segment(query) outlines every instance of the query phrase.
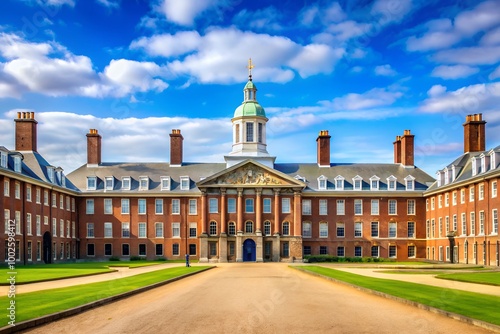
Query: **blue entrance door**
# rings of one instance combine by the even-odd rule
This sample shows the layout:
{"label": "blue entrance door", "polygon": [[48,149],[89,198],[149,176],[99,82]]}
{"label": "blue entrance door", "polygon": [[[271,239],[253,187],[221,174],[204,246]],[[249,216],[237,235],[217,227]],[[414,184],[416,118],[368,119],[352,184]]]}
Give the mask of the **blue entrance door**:
{"label": "blue entrance door", "polygon": [[256,261],[256,246],[255,242],[252,239],[248,239],[244,241],[243,246],[243,261]]}

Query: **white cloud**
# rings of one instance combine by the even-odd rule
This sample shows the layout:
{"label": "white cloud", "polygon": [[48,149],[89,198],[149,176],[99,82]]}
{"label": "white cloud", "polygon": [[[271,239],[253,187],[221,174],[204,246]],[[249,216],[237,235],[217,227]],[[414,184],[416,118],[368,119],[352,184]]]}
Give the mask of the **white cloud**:
{"label": "white cloud", "polygon": [[498,66],[489,76],[488,78],[491,80],[493,80],[499,78],[500,78],[500,66]]}
{"label": "white cloud", "polygon": [[250,11],[247,9],[242,10],[233,17],[233,22],[245,29],[250,29],[270,31],[279,31],[284,28],[278,22],[281,16],[280,12],[276,8],[271,6],[272,7],[268,7],[254,11]]}
{"label": "white cloud", "polygon": [[486,46],[482,47],[481,46],[477,47],[466,47],[458,48],[447,50],[439,51],[432,57],[435,61],[442,62],[463,64],[474,65],[485,65],[494,64],[500,61],[500,46]]}
{"label": "white cloud", "polygon": [[397,75],[397,72],[389,65],[391,64],[387,64],[383,65],[377,66],[374,68],[374,73],[379,76],[393,76]]}
{"label": "white cloud", "polygon": [[451,19],[438,19],[427,22],[424,26],[425,33],[421,37],[413,36],[409,37],[406,43],[407,51],[424,51],[447,48],[459,42],[462,37],[454,30]]}
{"label": "white cloud", "polygon": [[430,76],[446,79],[458,79],[467,77],[473,74],[478,73],[480,69],[476,67],[472,67],[464,65],[455,65],[451,66],[444,65],[436,67],[432,72]]}
{"label": "white cloud", "polygon": [[478,32],[486,30],[499,24],[500,22],[500,2],[495,0],[491,1],[485,1],[479,4],[473,9],[465,11],[456,16],[455,21],[455,26],[457,30],[469,36],[470,36]]}
{"label": "white cloud", "polygon": [[168,34],[154,35],[150,37],[143,37],[132,42],[130,46],[133,49],[144,49],[149,55],[156,56],[170,57],[183,55],[196,50],[200,46],[202,39],[198,32],[194,31],[180,31],[172,35]]}
{"label": "white cloud", "polygon": [[330,105],[335,110],[343,111],[346,110],[355,110],[368,109],[391,105],[399,98],[403,95],[401,92],[393,91],[389,91],[388,89],[374,88],[362,94],[354,93],[348,94],[342,97],[336,98],[329,102],[325,103],[325,105]]}
{"label": "white cloud", "polygon": [[320,73],[328,73],[332,72],[335,65],[338,60],[341,59],[344,54],[344,50],[339,48],[335,49],[323,44],[309,44],[302,48],[302,50],[292,59],[287,63],[293,68],[297,69],[299,73],[302,77],[306,77]]}
{"label": "white cloud", "polygon": [[427,92],[428,96],[432,97],[436,97],[441,95],[445,93],[447,89],[445,86],[439,85],[433,85]]}
{"label": "white cloud", "polygon": [[121,0],[96,0],[97,3],[103,6],[111,9],[115,9],[119,8]]}
{"label": "white cloud", "polygon": [[318,42],[330,44],[341,43],[357,37],[363,36],[369,32],[371,28],[371,25],[367,23],[362,23],[350,20],[337,23],[333,23],[328,26],[325,31],[316,35],[312,37],[312,40],[318,43]]}
{"label": "white cloud", "polygon": [[497,28],[492,30],[488,32],[481,38],[480,43],[480,44],[485,45],[496,45],[500,44],[500,27]]}
{"label": "white cloud", "polygon": [[371,10],[371,14],[377,18],[380,25],[384,25],[395,22],[400,22],[412,9],[413,5],[412,0],[400,0],[396,1],[392,0],[376,0],[373,5]]}
{"label": "white cloud", "polygon": [[355,66],[351,68],[351,72],[355,73],[359,73],[363,71],[363,67],[359,66]]}
{"label": "white cloud", "polygon": [[190,26],[194,24],[194,20],[201,14],[207,10],[217,5],[218,1],[216,0],[184,0],[180,1],[176,0],[162,0],[158,6],[158,10],[170,21],[183,26]]}
{"label": "white cloud", "polygon": [[340,22],[346,19],[347,17],[346,13],[342,9],[338,2],[333,2],[327,7],[322,7],[318,4],[314,4],[308,7],[305,7],[299,14],[299,19],[303,25],[307,26],[311,26],[313,24],[328,25],[331,23]]}

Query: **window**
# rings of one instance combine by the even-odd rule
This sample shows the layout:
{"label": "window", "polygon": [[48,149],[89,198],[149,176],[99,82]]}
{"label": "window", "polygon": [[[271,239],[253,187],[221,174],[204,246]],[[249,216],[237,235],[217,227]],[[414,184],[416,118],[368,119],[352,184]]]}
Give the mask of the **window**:
{"label": "window", "polygon": [[408,238],[415,238],[415,222],[408,222],[407,228]]}
{"label": "window", "polygon": [[469,201],[472,202],[474,201],[475,191],[475,190],[474,186],[471,186],[470,190],[469,188]]}
{"label": "window", "polygon": [[178,199],[172,199],[172,214],[180,214],[180,200]]}
{"label": "window", "polygon": [[94,238],[94,224],[92,223],[87,223],[87,238]]}
{"label": "window", "polygon": [[484,211],[480,211],[479,214],[479,235],[484,235],[485,232],[484,227],[485,219],[485,215]]}
{"label": "window", "polygon": [[282,213],[290,213],[290,198],[282,198]]}
{"label": "window", "polygon": [[122,225],[122,238],[129,238],[130,236],[130,223],[126,222],[123,222]]}
{"label": "window", "polygon": [[483,200],[484,198],[484,184],[480,184],[479,187],[479,195],[478,193],[479,200]]}
{"label": "window", "polygon": [[435,219],[431,219],[431,237],[434,238],[435,236]]}
{"label": "window", "polygon": [[354,237],[362,237],[362,223],[360,222],[355,222],[354,227]]}
{"label": "window", "polygon": [[389,232],[388,237],[391,238],[395,238],[397,235],[397,223],[394,222],[390,222],[389,225]]}
{"label": "window", "polygon": [[95,256],[95,245],[93,244],[87,244],[87,256]]}
{"label": "window", "polygon": [[156,222],[158,223],[155,223],[155,238],[162,238],[164,237],[163,228],[164,224],[160,222]]}
{"label": "window", "polygon": [[245,199],[245,212],[248,213],[254,213],[254,199],[250,198],[246,198],[248,199]]}
{"label": "window", "polygon": [[390,245],[389,248],[389,258],[396,258],[397,254],[397,249],[395,245]]}
{"label": "window", "polygon": [[230,236],[234,236],[236,233],[236,227],[234,222],[229,222],[228,227],[228,233]]}
{"label": "window", "polygon": [[448,207],[449,205],[449,193],[446,193],[445,196],[445,207]]}
{"label": "window", "polygon": [[319,227],[319,237],[322,238],[327,238],[328,236],[328,224],[325,222],[320,222]]}
{"label": "window", "polygon": [[250,122],[246,122],[246,142],[253,142],[254,140],[254,130],[253,126],[254,124]]}
{"label": "window", "polygon": [[263,201],[263,213],[270,213],[272,212],[271,207],[271,198],[264,198]]}
{"label": "window", "polygon": [[124,190],[130,190],[131,186],[131,178],[129,177],[124,177],[122,178],[122,182],[121,189]]}
{"label": "window", "polygon": [[466,235],[466,215],[467,214],[463,213],[461,215],[461,235]]}
{"label": "window", "polygon": [[27,213],[26,218],[26,232],[28,235],[32,235],[32,217],[30,213]]}
{"label": "window", "polygon": [[379,246],[372,246],[371,249],[371,256],[374,257],[379,257]]}
{"label": "window", "polygon": [[180,223],[172,223],[172,237],[175,238],[179,238],[180,236]]}
{"label": "window", "polygon": [[416,204],[415,200],[408,200],[407,203],[407,214],[410,215],[415,215],[415,210]]}
{"label": "window", "polygon": [[475,235],[475,214],[474,212],[470,212],[470,235]]}
{"label": "window", "polygon": [[[15,182],[15,197],[16,199],[20,199],[20,184],[17,182]],[[56,205],[55,200],[53,203],[54,208]],[[55,197],[55,194],[54,195]]]}
{"label": "window", "polygon": [[60,209],[64,209],[64,197],[61,193],[59,200],[60,199],[59,203],[60,203],[59,205]]}
{"label": "window", "polygon": [[239,143],[240,141],[240,124],[236,124],[235,127],[234,137],[234,141],[235,143]]}
{"label": "window", "polygon": [[344,223],[337,223],[336,226],[336,236],[341,238],[345,237],[345,227]]}
{"label": "window", "polygon": [[337,200],[336,205],[337,203],[337,215],[345,215],[345,200]]}
{"label": "window", "polygon": [[197,234],[197,223],[190,223],[189,228],[189,237],[192,238],[196,238]]}
{"label": "window", "polygon": [[8,156],[6,152],[0,152],[0,167],[7,168],[7,160]]}
{"label": "window", "polygon": [[[155,256],[163,256],[163,244],[155,244]],[[179,244],[175,244],[173,245],[177,245]]]}
{"label": "window", "polygon": [[121,214],[130,214],[130,204],[129,199],[121,199]]}
{"label": "window", "polygon": [[94,214],[94,200],[92,199],[87,199],[86,202],[86,214]]}
{"label": "window", "polygon": [[112,214],[112,199],[104,199],[104,214]]}
{"label": "window", "polygon": [[388,211],[389,215],[396,215],[397,213],[397,200],[389,200],[388,203]]}
{"label": "window", "polygon": [[105,244],[104,245],[104,255],[107,256],[112,256],[112,244],[107,243]]}
{"label": "window", "polygon": [[328,201],[325,199],[320,199],[319,202],[319,215],[327,215],[328,213]]}
{"label": "window", "polygon": [[87,190],[96,190],[97,183],[97,179],[94,175],[93,177],[87,177]]}
{"label": "window", "polygon": [[271,225],[270,221],[265,221],[264,224],[264,235],[267,236],[271,235]]}
{"label": "window", "polygon": [[354,251],[354,256],[357,257],[362,257],[362,247],[360,246],[355,246]]}
{"label": "window", "polygon": [[392,191],[396,190],[397,185],[396,180],[397,182],[397,178],[392,175],[387,179],[388,190]]}
{"label": "window", "polygon": [[172,246],[172,255],[177,256],[181,255],[180,254],[180,249],[179,244],[175,243]]}
{"label": "window", "polygon": [[130,248],[129,244],[122,244],[122,256],[130,256]]}
{"label": "window", "polygon": [[344,179],[343,177],[339,175],[340,176],[335,177],[335,189],[338,190],[344,190]]}
{"label": "window", "polygon": [[180,179],[180,189],[183,190],[189,190],[190,188],[190,181],[188,176],[181,176]]}
{"label": "window", "polygon": [[353,178],[353,190],[362,190],[362,178],[358,175]]}
{"label": "window", "polygon": [[415,258],[416,256],[416,246],[412,245],[409,245],[408,248],[408,258]]}
{"label": "window", "polygon": [[141,191],[148,190],[149,188],[149,177],[145,176],[141,176],[140,178],[139,176],[139,190]]}
{"label": "window", "polygon": [[66,210],[69,211],[70,211],[70,199],[67,195],[66,200]]}
{"label": "window", "polygon": [[377,222],[371,222],[371,237],[378,237],[379,235],[379,223]]}
{"label": "window", "polygon": [[217,223],[215,221],[211,221],[209,227],[209,235],[213,236],[217,235]]}
{"label": "window", "polygon": [[328,247],[326,246],[320,246],[320,255],[327,255],[328,253]]}
{"label": "window", "polygon": [[312,236],[311,223],[309,222],[304,222],[302,227],[303,231],[302,232],[302,236],[305,237],[310,238]]}
{"label": "window", "polygon": [[458,231],[458,227],[457,216],[455,213],[453,216],[453,231],[457,232]]}
{"label": "window", "polygon": [[435,199],[433,196],[431,199],[431,210],[434,210],[435,208]]}
{"label": "window", "polygon": [[[19,156],[15,156],[13,157],[14,161],[14,171],[20,173],[21,171],[21,157]],[[52,182],[53,182],[52,178],[51,181]],[[50,177],[50,172],[49,175]]]}
{"label": "window", "polygon": [[138,225],[138,238],[146,238],[147,236],[147,230],[146,223],[144,222],[140,222]]}
{"label": "window", "polygon": [[44,190],[44,205],[47,206],[49,205],[49,201],[48,192],[47,190]]}
{"label": "window", "polygon": [[438,198],[438,208],[442,208],[442,201],[443,203],[442,199],[442,195],[439,195]]}
{"label": "window", "polygon": [[155,199],[155,214],[163,214],[163,199]]}
{"label": "window", "polygon": [[105,177],[105,190],[113,190],[114,188],[114,177]]}
{"label": "window", "polygon": [[42,216],[38,215],[36,217],[36,234],[37,236],[41,236],[41,217]]}
{"label": "window", "polygon": [[409,175],[408,176],[404,178],[405,182],[406,191],[411,191],[415,190],[415,178],[413,176]]}
{"label": "window", "polygon": [[372,176],[370,179],[370,190],[379,190],[379,182],[380,178],[376,176]]}
{"label": "window", "polygon": [[64,220],[62,219],[60,219],[59,231],[59,235],[60,237],[64,237]]}
{"label": "window", "polygon": [[461,189],[460,194],[460,200],[462,204],[465,203],[465,189]]}
{"label": "window", "polygon": [[440,237],[442,236],[442,232],[443,226],[442,217],[439,217],[438,230],[438,236]]}
{"label": "window", "polygon": [[340,257],[344,257],[345,255],[345,247],[341,246],[338,246],[337,249],[337,256]]}
{"label": "window", "polygon": [[492,212],[492,230],[491,234],[498,234],[498,211],[497,209],[493,209]]}
{"label": "window", "polygon": [[360,199],[355,199],[354,202],[354,214],[357,215],[362,215],[362,200]]}
{"label": "window", "polygon": [[282,246],[283,248],[283,257],[289,257],[289,243],[287,242],[283,242]]}
{"label": "window", "polygon": [[261,143],[263,142],[263,125],[262,123],[258,123],[258,142]]}
{"label": "window", "polygon": [[112,232],[112,223],[109,222],[105,222],[104,225],[104,237],[107,238],[111,238],[113,237]]}
{"label": "window", "polygon": [[290,223],[286,221],[287,222],[283,222],[282,227],[282,235],[286,236],[290,235]]}
{"label": "window", "polygon": [[170,189],[170,177],[168,176],[163,176],[161,177],[160,178],[161,186],[161,190],[164,191],[169,191]]}
{"label": "window", "polygon": [[30,202],[32,201],[32,197],[31,186],[27,186],[26,189],[26,201]]}
{"label": "window", "polygon": [[228,200],[227,205],[228,205],[227,209],[228,213],[236,213],[236,199],[234,198],[228,198]]}
{"label": "window", "polygon": [[497,196],[497,183],[495,180],[493,183],[492,181],[491,188],[491,196],[492,198],[496,198]]}
{"label": "window", "polygon": [[373,199],[371,201],[371,214],[374,215],[378,215],[379,213],[379,200]]}
{"label": "window", "polygon": [[245,233],[253,233],[253,222],[249,221],[248,220],[245,224]]}
{"label": "window", "polygon": [[9,197],[10,195],[10,182],[7,180],[5,180],[4,183],[4,195],[5,197]]}
{"label": "window", "polygon": [[310,215],[312,214],[311,205],[311,200],[303,200],[302,203],[302,214],[305,215]]}
{"label": "window", "polygon": [[210,198],[209,201],[209,213],[218,213],[218,199],[216,198]]}
{"label": "window", "polygon": [[146,214],[146,199],[138,199],[138,214],[142,215],[145,214]]}
{"label": "window", "polygon": [[311,255],[311,246],[303,246],[303,254],[304,256],[309,255]]}

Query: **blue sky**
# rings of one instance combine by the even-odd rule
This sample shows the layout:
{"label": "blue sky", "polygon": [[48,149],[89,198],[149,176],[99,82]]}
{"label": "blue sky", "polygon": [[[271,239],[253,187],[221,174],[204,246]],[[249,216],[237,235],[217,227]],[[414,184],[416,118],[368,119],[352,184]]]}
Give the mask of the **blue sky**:
{"label": "blue sky", "polygon": [[14,150],[14,120],[17,111],[34,111],[39,122],[39,151],[51,164],[63,167],[67,173],[86,162],[86,132],[94,127],[103,135],[103,161],[168,161],[170,129],[180,128],[184,136],[184,161],[223,161],[223,155],[231,151],[231,116],[243,98],[242,89],[248,78],[247,61],[251,57],[254,63],[253,78],[259,90],[257,96],[268,117],[268,150],[280,162],[316,162],[316,136],[320,130],[330,130],[333,162],[393,162],[393,139],[409,128],[416,137],[416,164],[432,175],[463,152],[463,123],[467,114],[482,113],[487,122],[487,149],[500,145],[500,1],[384,0],[301,1],[183,0],[2,0],[0,5],[0,144]]}

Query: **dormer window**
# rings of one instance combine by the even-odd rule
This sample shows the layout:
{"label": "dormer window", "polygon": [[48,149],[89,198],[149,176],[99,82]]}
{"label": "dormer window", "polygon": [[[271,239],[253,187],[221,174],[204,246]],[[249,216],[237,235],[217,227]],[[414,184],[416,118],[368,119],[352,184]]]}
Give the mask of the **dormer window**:
{"label": "dormer window", "polygon": [[129,177],[122,177],[122,182],[121,189],[124,190],[130,190],[131,188],[131,178]]}
{"label": "dormer window", "polygon": [[370,178],[370,190],[379,190],[379,184],[380,178],[375,175]]}
{"label": "dormer window", "polygon": [[168,176],[162,176],[161,179],[161,190],[166,191],[164,190],[169,191],[170,189],[170,177]]}
{"label": "dormer window", "polygon": [[353,181],[353,190],[362,190],[362,182],[363,178],[358,175],[352,179]]}
{"label": "dormer window", "polygon": [[451,178],[450,182],[453,182],[455,180],[456,176],[456,167],[457,166],[453,165],[451,167]]}
{"label": "dormer window", "polygon": [[14,171],[20,173],[22,168],[21,169],[22,164],[22,160],[20,155],[16,155],[13,157],[14,161]]}
{"label": "dormer window", "polygon": [[496,155],[494,151],[491,151],[490,156],[490,170],[494,170],[496,167]]}
{"label": "dormer window", "polygon": [[96,190],[97,182],[97,178],[94,176],[89,176],[91,177],[87,177],[87,190]]}
{"label": "dormer window", "polygon": [[54,183],[54,176],[55,172],[54,167],[50,166],[47,166],[47,170],[48,178],[51,183]]}
{"label": "dormer window", "polygon": [[327,177],[326,177],[323,175],[322,175],[317,179],[318,181],[318,189],[321,190],[326,190],[327,188]]}
{"label": "dormer window", "polygon": [[406,188],[407,191],[411,191],[415,190],[415,177],[409,175],[403,180],[405,180],[405,184]]}
{"label": "dormer window", "polygon": [[66,187],[66,179],[65,175],[61,172],[61,185],[62,187]]}
{"label": "dormer window", "polygon": [[338,190],[344,190],[344,180],[345,180],[343,176],[337,175],[339,176],[335,177],[335,189]]}
{"label": "dormer window", "polygon": [[483,153],[483,154],[480,155],[481,163],[481,168],[480,173],[482,173],[486,172],[490,164],[489,161],[490,156]]}
{"label": "dormer window", "polygon": [[105,177],[105,190],[113,190],[114,188],[114,177],[110,176],[112,177]]}
{"label": "dormer window", "polygon": [[397,178],[392,175],[391,176],[387,178],[387,186],[389,191],[393,191],[396,190],[397,180]]}
{"label": "dormer window", "polygon": [[149,177],[145,176],[141,176],[139,179],[139,190],[148,190],[149,188]]}
{"label": "dormer window", "polygon": [[180,179],[180,189],[183,190],[189,190],[190,186],[190,181],[189,176],[181,176]]}
{"label": "dormer window", "polygon": [[2,145],[0,152],[0,167],[5,168],[7,168],[7,161],[8,155],[6,149],[4,152],[4,148]]}
{"label": "dormer window", "polygon": [[471,158],[472,168],[472,176],[475,176],[477,173],[477,165],[476,158],[474,157]]}
{"label": "dormer window", "polygon": [[449,183],[449,172],[448,168],[445,168],[444,171],[444,183],[445,185]]}

